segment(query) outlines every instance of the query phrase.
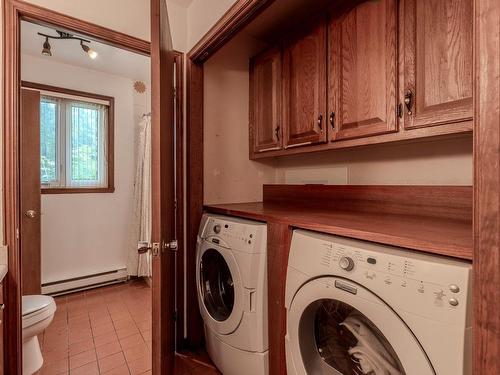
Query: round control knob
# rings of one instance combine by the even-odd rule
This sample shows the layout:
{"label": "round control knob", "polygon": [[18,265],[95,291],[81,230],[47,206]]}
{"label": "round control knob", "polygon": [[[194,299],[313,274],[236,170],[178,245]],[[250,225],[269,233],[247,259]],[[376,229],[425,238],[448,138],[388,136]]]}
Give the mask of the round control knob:
{"label": "round control knob", "polygon": [[340,267],[344,270],[346,271],[350,271],[354,268],[354,264],[355,266],[353,259],[350,257],[344,256],[340,259],[339,263]]}
{"label": "round control knob", "polygon": [[213,228],[213,231],[217,234],[221,232],[221,226],[217,224],[217,226],[216,224]]}

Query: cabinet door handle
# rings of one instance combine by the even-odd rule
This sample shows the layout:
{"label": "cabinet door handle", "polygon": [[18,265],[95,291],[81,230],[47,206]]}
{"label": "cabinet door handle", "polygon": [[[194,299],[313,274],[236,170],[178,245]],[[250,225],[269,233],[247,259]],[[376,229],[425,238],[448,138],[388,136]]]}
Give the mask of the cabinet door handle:
{"label": "cabinet door handle", "polygon": [[322,123],[323,117],[321,113],[318,117],[317,123],[320,130],[323,131]]}
{"label": "cabinet door handle", "polygon": [[404,98],[404,102],[407,109],[407,113],[408,115],[412,115],[413,98],[413,94],[411,90],[409,89],[408,89],[405,94]]}
{"label": "cabinet door handle", "polygon": [[280,142],[280,133],[279,135],[280,126],[277,126],[275,129],[275,134],[278,142],[279,140]]}
{"label": "cabinet door handle", "polygon": [[336,112],[332,111],[329,116],[329,121],[332,128],[333,129],[335,129],[335,113]]}

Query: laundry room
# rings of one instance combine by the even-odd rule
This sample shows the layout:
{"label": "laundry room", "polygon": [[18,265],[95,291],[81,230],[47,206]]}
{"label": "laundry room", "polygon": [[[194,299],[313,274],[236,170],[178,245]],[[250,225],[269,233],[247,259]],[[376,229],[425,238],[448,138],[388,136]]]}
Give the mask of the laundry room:
{"label": "laundry room", "polygon": [[500,375],[500,287],[500,126],[500,2],[494,0],[78,0],[2,0],[2,152],[0,258],[0,375]]}

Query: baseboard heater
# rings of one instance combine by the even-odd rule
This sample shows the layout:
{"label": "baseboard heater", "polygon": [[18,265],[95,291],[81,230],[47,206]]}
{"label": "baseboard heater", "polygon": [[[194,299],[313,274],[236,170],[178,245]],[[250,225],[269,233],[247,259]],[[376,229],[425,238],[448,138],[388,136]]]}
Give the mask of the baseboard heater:
{"label": "baseboard heater", "polygon": [[55,296],[85,290],[107,285],[126,281],[128,277],[126,268],[124,268],[121,269],[84,276],[69,279],[46,283],[42,284],[42,289],[41,287],[42,294],[51,295]]}

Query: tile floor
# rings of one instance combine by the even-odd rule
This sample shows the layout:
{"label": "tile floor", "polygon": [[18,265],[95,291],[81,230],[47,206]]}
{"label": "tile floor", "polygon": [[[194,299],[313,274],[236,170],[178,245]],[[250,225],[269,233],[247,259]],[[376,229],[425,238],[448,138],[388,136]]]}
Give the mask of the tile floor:
{"label": "tile floor", "polygon": [[[151,290],[144,281],[135,281],[72,294],[56,298],[57,310],[53,322],[39,338],[44,358],[44,364],[38,375],[101,375],[128,375],[151,374]],[[176,375],[220,374],[212,366],[188,355],[176,356]]]}

